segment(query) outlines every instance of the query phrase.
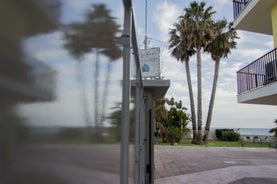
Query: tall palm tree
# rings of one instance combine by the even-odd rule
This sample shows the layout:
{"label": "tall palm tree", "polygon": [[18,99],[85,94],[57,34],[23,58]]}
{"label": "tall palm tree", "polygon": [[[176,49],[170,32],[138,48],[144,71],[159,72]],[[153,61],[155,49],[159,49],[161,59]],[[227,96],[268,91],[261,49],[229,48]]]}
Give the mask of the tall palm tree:
{"label": "tall palm tree", "polygon": [[185,9],[186,13],[185,18],[190,20],[190,22],[195,22],[193,23],[191,28],[192,32],[192,38],[191,36],[193,47],[195,48],[197,57],[197,112],[197,124],[198,128],[197,143],[201,145],[202,137],[202,77],[201,66],[202,68],[201,59],[201,49],[205,47],[207,43],[208,42],[213,39],[213,24],[212,15],[216,12],[212,11],[212,7],[210,6],[205,9],[205,2],[200,2],[199,4],[195,1],[190,4],[190,7]]}
{"label": "tall palm tree", "polygon": [[211,6],[207,7],[205,2],[199,2],[193,1],[188,8],[185,8],[185,14],[179,17],[180,19],[180,28],[182,33],[180,36],[180,44],[185,46],[182,47],[188,48],[187,51],[192,50],[196,52],[197,60],[197,114],[197,132],[196,143],[201,145],[202,139],[202,81],[201,76],[202,78],[201,67],[201,54],[202,50],[210,41],[214,39],[213,28],[214,21],[213,21],[212,17],[215,12],[213,11]]}
{"label": "tall palm tree", "polygon": [[[73,23],[68,26],[65,26],[65,30],[64,39],[65,40],[64,47],[69,50],[72,55],[76,58],[79,63],[83,61],[84,57],[82,56],[86,53],[90,51],[90,49],[86,47],[85,46],[84,42],[81,40],[85,39],[82,37],[84,36],[81,24],[77,23]],[[82,66],[78,65],[74,68],[76,69],[77,79],[79,83],[81,92],[80,95],[83,108],[85,122],[87,127],[91,126],[91,121],[89,109],[88,99],[86,93],[84,80],[82,76],[82,72],[81,67]]]}
{"label": "tall palm tree", "polygon": [[[106,8],[105,4],[92,4],[92,10],[88,11],[86,15],[86,21],[82,23],[74,23],[69,25],[64,37],[66,42],[65,47],[70,51],[72,55],[79,59],[83,57],[86,53],[94,52],[96,57],[94,66],[95,70],[94,77],[93,75],[94,81],[94,122],[97,127],[102,125],[103,119],[99,113],[99,106],[100,108],[98,93],[99,95],[99,85],[98,81],[99,75],[99,55],[101,54],[105,55],[110,58],[110,62],[120,57],[120,52],[118,43],[116,38],[119,31],[119,27],[110,14],[110,10]],[[111,67],[111,65],[108,65],[105,87],[108,87],[108,83]],[[107,98],[107,88],[105,90],[103,98]],[[102,106],[104,106],[106,102],[104,99],[104,105],[102,102]],[[104,114],[103,112],[100,114]],[[101,108],[104,109],[104,107]]]}
{"label": "tall palm tree", "polygon": [[171,55],[175,57],[178,61],[185,62],[185,66],[187,83],[189,91],[190,105],[191,113],[191,117],[193,132],[193,141],[191,142],[196,142],[197,131],[196,126],[196,122],[195,107],[193,94],[191,76],[189,63],[189,59],[195,52],[194,48],[189,48],[188,45],[189,40],[185,37],[186,33],[186,29],[182,29],[183,26],[187,26],[188,25],[184,24],[184,21],[181,16],[180,19],[179,23],[175,23],[174,26],[175,28],[170,30],[169,50],[170,49],[172,49]]}
{"label": "tall palm tree", "polygon": [[207,143],[209,134],[212,116],[217,85],[219,71],[219,67],[221,58],[226,58],[231,51],[231,49],[232,49],[236,48],[236,44],[235,40],[238,39],[237,33],[236,33],[235,29],[232,28],[232,24],[230,23],[227,28],[227,21],[224,19],[216,22],[214,27],[216,35],[215,39],[211,42],[205,47],[205,51],[210,53],[211,57],[214,61],[215,62],[213,82],[208,112],[206,122],[205,131],[203,139],[203,143]]}
{"label": "tall palm tree", "polygon": [[[103,120],[102,115],[103,117],[104,112],[100,113],[98,108],[100,107],[98,93],[99,95],[99,85],[98,81],[99,75],[99,54],[103,54],[107,56],[112,60],[119,58],[121,54],[118,54],[118,47],[114,43],[116,40],[116,35],[119,31],[119,27],[114,20],[114,18],[110,15],[110,11],[106,8],[105,4],[95,4],[91,6],[93,7],[93,11],[87,12],[87,17],[88,21],[84,25],[87,34],[86,34],[88,41],[88,46],[95,51],[96,55],[95,69],[94,78],[94,86],[95,84],[94,93],[94,119],[96,126],[102,126]],[[105,78],[109,80],[109,76]],[[109,87],[106,84],[105,87]],[[103,98],[107,98],[104,95]],[[109,73],[111,71],[106,71]],[[102,106],[104,105],[102,102]],[[111,65],[107,66],[110,67]],[[107,91],[107,89],[104,90]],[[105,99],[104,102],[105,104]]]}
{"label": "tall palm tree", "polygon": [[100,116],[101,114],[100,124],[102,125],[105,118],[105,111],[107,103],[108,93],[108,89],[110,80],[110,76],[112,69],[112,62],[121,57],[121,52],[120,48],[121,44],[121,40],[120,39],[116,39],[111,43],[111,47],[105,50],[103,53],[104,54],[109,57],[110,60],[109,61],[107,67],[105,81],[104,87],[104,91],[101,105],[102,105],[101,111]]}

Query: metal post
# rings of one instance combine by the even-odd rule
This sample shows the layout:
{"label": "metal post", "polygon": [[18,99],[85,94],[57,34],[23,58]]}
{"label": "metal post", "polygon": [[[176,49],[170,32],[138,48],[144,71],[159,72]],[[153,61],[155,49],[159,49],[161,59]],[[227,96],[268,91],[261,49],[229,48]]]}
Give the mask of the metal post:
{"label": "metal post", "polygon": [[131,16],[131,6],[129,6],[125,5],[124,14],[124,26],[122,38],[123,38],[123,81],[122,86],[123,84],[122,99],[122,110],[121,131],[121,144],[120,177],[120,183],[123,184],[128,184],[129,172],[129,120],[130,118],[129,113],[129,109],[130,87],[130,48],[131,50],[130,44],[131,22],[132,21]]}
{"label": "metal post", "polygon": [[151,105],[151,109],[152,109],[151,113],[151,117],[150,132],[150,140],[151,138],[150,147],[151,147],[150,156],[151,160],[150,158],[151,171],[152,175],[151,173],[151,184],[154,184],[154,168],[155,170],[154,161],[154,145],[155,141],[154,130],[155,114],[155,98],[152,94]]}
{"label": "metal post", "polygon": [[145,38],[144,42],[145,48],[143,49],[147,49],[147,40],[148,42],[147,33],[147,17],[148,19],[147,14],[147,0],[145,0]]}
{"label": "metal post", "polygon": [[141,93],[140,86],[140,78],[139,71],[140,73],[140,68],[137,68],[136,73],[136,79],[135,104],[135,184],[140,184],[140,147],[140,105],[141,107],[140,98],[140,91]]}
{"label": "metal post", "polygon": [[140,98],[141,104],[140,110],[141,114],[140,131],[140,175],[141,173],[140,178],[141,176],[140,181],[141,184],[145,184],[146,183],[145,170],[145,140],[146,142],[145,135],[145,122],[146,124],[145,117],[145,102],[144,93],[143,95],[144,90],[145,89],[141,88],[141,94]]}
{"label": "metal post", "polygon": [[151,135],[153,135],[153,111],[153,95],[151,90],[145,90],[145,114],[145,129],[144,127],[145,133],[144,131],[145,139],[145,143],[144,147],[145,151],[145,172],[146,184],[152,184],[154,183],[153,178],[153,165],[154,161],[153,154],[153,137],[155,137]]}

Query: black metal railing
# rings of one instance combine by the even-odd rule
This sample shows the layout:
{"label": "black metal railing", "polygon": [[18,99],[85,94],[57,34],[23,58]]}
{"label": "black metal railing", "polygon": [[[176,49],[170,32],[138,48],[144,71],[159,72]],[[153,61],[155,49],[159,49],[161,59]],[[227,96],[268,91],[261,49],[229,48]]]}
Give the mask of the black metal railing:
{"label": "black metal railing", "polygon": [[262,87],[272,82],[277,81],[277,61],[276,52],[277,48],[276,48],[266,54],[253,62],[240,70],[237,73],[237,80],[238,94],[242,94],[243,93],[254,89]]}
{"label": "black metal railing", "polygon": [[239,15],[242,10],[250,0],[233,0],[233,5],[234,19]]}

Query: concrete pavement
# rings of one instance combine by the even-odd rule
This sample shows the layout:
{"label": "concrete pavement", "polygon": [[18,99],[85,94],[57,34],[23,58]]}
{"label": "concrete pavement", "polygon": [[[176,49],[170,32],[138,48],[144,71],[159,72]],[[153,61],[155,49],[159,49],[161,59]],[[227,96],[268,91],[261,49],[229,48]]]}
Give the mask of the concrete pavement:
{"label": "concrete pavement", "polygon": [[[194,184],[259,184],[257,183],[270,184],[277,183],[277,149],[261,148],[254,149],[248,148],[222,148],[200,147],[164,146],[155,146],[154,152],[155,156],[155,184],[181,184],[185,183]],[[63,145],[56,144],[52,145],[38,145],[26,146],[19,150],[11,166],[14,174],[10,178],[12,183],[33,184],[37,183],[68,184],[90,184],[119,183],[120,165],[120,145]],[[133,183],[134,152],[134,147],[130,145],[130,183]]]}
{"label": "concrete pavement", "polygon": [[178,183],[201,184],[249,184],[247,183],[256,184],[260,183],[277,184],[277,149],[261,148],[223,148],[201,147],[161,146],[155,146],[155,183],[160,184],[173,183],[178,184]]}

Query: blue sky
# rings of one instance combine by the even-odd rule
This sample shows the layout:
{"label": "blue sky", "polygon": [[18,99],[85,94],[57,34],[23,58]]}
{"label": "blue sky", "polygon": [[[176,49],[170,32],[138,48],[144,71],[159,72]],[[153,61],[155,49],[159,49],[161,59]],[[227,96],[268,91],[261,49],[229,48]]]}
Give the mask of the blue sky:
{"label": "blue sky", "polygon": [[[86,55],[83,62],[80,65],[63,47],[62,31],[55,31],[57,32],[40,35],[26,39],[24,45],[27,53],[52,67],[57,73],[57,89],[56,87],[57,99],[53,102],[48,102],[22,105],[19,110],[23,116],[27,117],[32,124],[40,125],[65,126],[71,126],[84,125],[84,121],[80,94],[82,88],[86,88],[87,94],[92,94],[88,97],[89,101],[89,111],[93,111],[93,83],[92,76],[94,72],[92,61],[96,59],[94,53]],[[274,126],[273,120],[276,118],[277,107],[273,106],[238,104],[236,98],[236,71],[273,49],[273,38],[270,36],[246,32],[242,31],[238,31],[239,37],[237,49],[232,51],[227,59],[222,60],[212,122],[212,127],[221,127],[242,128],[246,127],[261,128],[270,128]],[[166,96],[169,98],[173,97],[177,100],[182,100],[184,105],[189,108],[189,101],[186,81],[184,64],[178,63],[174,58],[170,56],[170,52],[167,47],[168,35],[169,30],[190,1],[184,0],[148,0],[148,10],[147,14],[148,26],[149,47],[160,47],[161,51],[161,75],[167,79],[171,79],[171,86]],[[123,8],[121,0],[111,1],[97,1],[93,0],[87,1],[63,0],[62,13],[60,20],[63,24],[73,22],[84,20],[84,12],[89,8],[91,3],[105,3],[119,24],[123,25]],[[113,64],[113,71],[111,74],[112,81],[108,100],[111,105],[106,108],[106,112],[110,112],[110,108],[117,102],[121,102],[121,90],[120,81],[122,78],[122,61],[121,59]],[[205,121],[213,74],[213,63],[209,55],[203,55],[203,112],[204,117],[203,122]],[[145,0],[133,0],[134,8],[135,20],[139,45],[142,49],[144,36],[145,4]],[[233,20],[232,0],[209,0],[206,4],[213,6],[216,12],[215,19],[225,18],[229,21]],[[191,60],[193,84],[196,82],[195,57]],[[102,56],[101,59],[102,63],[100,69],[104,73],[109,59]],[[75,78],[79,70],[83,75],[83,85]],[[104,75],[100,75],[99,80],[101,84],[104,80]],[[104,89],[102,85],[100,92]],[[196,90],[194,87],[194,92],[196,95]]]}

